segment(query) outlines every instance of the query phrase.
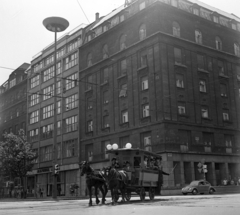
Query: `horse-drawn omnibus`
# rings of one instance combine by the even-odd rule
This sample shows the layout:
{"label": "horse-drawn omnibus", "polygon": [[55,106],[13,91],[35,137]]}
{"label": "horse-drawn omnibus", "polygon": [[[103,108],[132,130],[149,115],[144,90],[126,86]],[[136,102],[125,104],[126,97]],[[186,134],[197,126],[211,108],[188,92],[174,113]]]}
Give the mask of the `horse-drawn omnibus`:
{"label": "horse-drawn omnibus", "polygon": [[113,147],[108,147],[107,153],[109,154],[110,162],[114,158],[119,164],[118,169],[127,171],[128,179],[126,183],[126,193],[125,197],[129,202],[132,193],[137,193],[142,201],[145,200],[146,192],[148,193],[150,200],[154,199],[156,191],[161,185],[159,181],[161,177],[161,172],[153,165],[151,165],[152,160],[154,163],[157,158],[161,159],[161,156],[155,153],[141,149],[137,148],[131,148],[131,145],[129,145],[125,148],[119,148],[113,145]]}

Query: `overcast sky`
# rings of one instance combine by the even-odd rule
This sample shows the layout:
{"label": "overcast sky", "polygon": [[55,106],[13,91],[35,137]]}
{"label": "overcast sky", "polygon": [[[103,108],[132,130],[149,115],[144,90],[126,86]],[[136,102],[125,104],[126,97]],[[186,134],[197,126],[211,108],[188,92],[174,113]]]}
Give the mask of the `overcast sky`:
{"label": "overcast sky", "polygon": [[[34,55],[35,55],[54,40],[54,34],[48,31],[43,27],[42,22],[46,17],[55,16],[61,16],[69,21],[70,25],[66,31],[58,34],[58,37],[67,32],[73,29],[82,23],[88,24],[94,21],[96,12],[100,12],[100,16],[106,15],[116,8],[124,4],[125,0],[0,0],[0,80],[0,85],[6,81],[10,73],[15,69],[25,62],[30,63]],[[229,13],[233,13],[240,17],[240,0],[203,0],[201,1],[212,6],[225,11]],[[87,19],[81,9],[82,7],[87,17]],[[2,67],[6,67],[10,69],[3,69]],[[80,3],[81,7],[79,6],[78,2]]]}

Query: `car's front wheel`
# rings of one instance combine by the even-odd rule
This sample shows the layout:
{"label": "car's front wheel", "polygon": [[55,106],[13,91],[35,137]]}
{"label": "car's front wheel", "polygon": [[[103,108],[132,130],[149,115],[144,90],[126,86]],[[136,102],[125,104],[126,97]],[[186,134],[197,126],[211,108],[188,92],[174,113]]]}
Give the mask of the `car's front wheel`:
{"label": "car's front wheel", "polygon": [[197,189],[193,189],[192,194],[194,195],[198,194],[198,193]]}
{"label": "car's front wheel", "polygon": [[215,190],[214,192],[214,189],[211,188],[209,191],[209,194],[214,194]]}

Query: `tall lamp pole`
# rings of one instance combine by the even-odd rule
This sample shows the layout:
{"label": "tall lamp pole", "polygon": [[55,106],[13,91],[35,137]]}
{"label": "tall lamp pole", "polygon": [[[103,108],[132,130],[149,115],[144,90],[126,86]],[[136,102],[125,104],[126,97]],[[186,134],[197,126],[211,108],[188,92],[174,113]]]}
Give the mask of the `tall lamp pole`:
{"label": "tall lamp pole", "polygon": [[52,164],[53,164],[52,170],[53,180],[53,190],[52,195],[53,199],[57,199],[57,176],[55,173],[55,166],[57,163],[57,152],[56,148],[57,142],[57,96],[56,98],[57,90],[57,79],[56,64],[57,58],[56,60],[57,48],[57,32],[61,32],[65,30],[69,25],[69,23],[66,19],[59,17],[50,17],[43,20],[43,24],[46,28],[48,30],[52,32],[54,32],[54,122],[53,141],[53,160]]}

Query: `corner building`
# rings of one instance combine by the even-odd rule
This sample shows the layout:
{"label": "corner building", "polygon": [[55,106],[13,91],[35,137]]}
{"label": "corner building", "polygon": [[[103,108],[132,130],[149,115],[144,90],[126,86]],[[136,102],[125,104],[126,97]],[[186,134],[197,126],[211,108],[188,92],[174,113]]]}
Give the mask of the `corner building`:
{"label": "corner building", "polygon": [[[79,80],[83,80],[79,87],[79,117],[80,159],[90,161],[95,170],[106,166],[109,160],[105,150],[107,144],[117,143],[122,148],[129,142],[135,147],[147,149],[162,155],[164,171],[172,173],[169,177],[164,177],[164,187],[179,187],[195,179],[203,178],[203,174],[198,171],[198,163],[204,160],[207,167],[206,179],[214,185],[219,185],[224,178],[232,178],[240,176],[240,116],[239,112],[240,108],[240,18],[204,4],[199,1],[169,0],[152,0],[146,1],[127,1],[126,5],[116,9],[86,31],[83,45],[79,48]],[[81,193],[84,194],[85,181],[82,177],[81,184]]]}

